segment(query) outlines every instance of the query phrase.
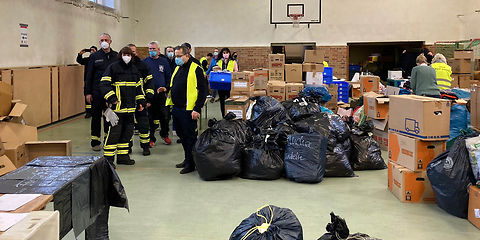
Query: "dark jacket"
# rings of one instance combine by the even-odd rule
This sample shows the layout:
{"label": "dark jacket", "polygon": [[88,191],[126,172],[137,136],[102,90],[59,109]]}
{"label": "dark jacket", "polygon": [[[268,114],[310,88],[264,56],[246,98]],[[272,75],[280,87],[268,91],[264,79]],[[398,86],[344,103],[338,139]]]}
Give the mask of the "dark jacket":
{"label": "dark jacket", "polygon": [[78,54],[76,59],[77,63],[81,64],[81,65],[85,66],[84,73],[84,82],[86,79],[87,71],[87,67],[90,57],[83,58],[82,55],[83,54]]}
{"label": "dark jacket", "polygon": [[151,103],[153,100],[154,95],[155,91],[154,92],[153,77],[150,70],[150,69],[146,63],[141,60],[138,56],[135,56],[132,60],[135,66],[139,71],[141,76],[142,89],[144,93],[147,102]]}
{"label": "dark jacket", "polygon": [[153,77],[153,81],[154,89],[157,89],[161,87],[169,88],[171,75],[172,75],[169,63],[167,59],[167,58],[160,56],[156,59],[149,57],[145,58],[143,61],[147,64],[151,71]]}
{"label": "dark jacket", "polygon": [[[188,62],[183,65],[178,67],[178,69],[173,78],[173,81],[171,89],[171,96],[174,106],[185,107],[187,102],[187,79],[191,64],[193,61],[192,57]],[[196,76],[197,80],[197,86],[198,94],[196,102],[193,110],[200,113],[206,99],[208,89],[203,70],[200,65],[195,71]]]}
{"label": "dark jacket", "polygon": [[109,53],[105,53],[102,48],[91,55],[89,61],[87,65],[84,90],[84,95],[92,94],[95,92],[100,92],[100,81],[105,71],[109,65],[117,61],[117,55],[119,54],[112,49]]}
{"label": "dark jacket", "polygon": [[[126,64],[122,61],[118,61],[108,66],[101,80],[100,87],[102,96],[106,99],[108,103],[113,105],[111,108],[116,112],[121,113],[134,113],[138,104],[145,106],[145,97],[142,90],[141,73],[133,63]],[[114,105],[113,104],[118,100],[118,104]]]}

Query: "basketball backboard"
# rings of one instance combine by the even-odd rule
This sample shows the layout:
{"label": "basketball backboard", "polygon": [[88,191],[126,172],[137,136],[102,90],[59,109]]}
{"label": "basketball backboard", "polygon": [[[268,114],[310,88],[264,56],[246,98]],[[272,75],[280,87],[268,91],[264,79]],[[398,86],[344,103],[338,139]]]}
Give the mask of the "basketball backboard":
{"label": "basketball backboard", "polygon": [[300,24],[317,24],[321,22],[321,0],[270,0],[270,23],[275,25],[280,24],[293,24],[294,21],[291,15],[303,15],[298,22]]}

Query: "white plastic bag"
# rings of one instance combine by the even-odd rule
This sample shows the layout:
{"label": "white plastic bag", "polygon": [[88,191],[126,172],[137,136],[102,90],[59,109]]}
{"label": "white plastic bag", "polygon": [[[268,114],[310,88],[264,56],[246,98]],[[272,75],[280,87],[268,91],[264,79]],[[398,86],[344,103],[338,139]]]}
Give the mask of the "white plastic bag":
{"label": "white plastic bag", "polygon": [[468,149],[471,167],[474,174],[476,180],[479,181],[480,179],[480,136],[478,137],[469,138],[465,140],[467,149]]}

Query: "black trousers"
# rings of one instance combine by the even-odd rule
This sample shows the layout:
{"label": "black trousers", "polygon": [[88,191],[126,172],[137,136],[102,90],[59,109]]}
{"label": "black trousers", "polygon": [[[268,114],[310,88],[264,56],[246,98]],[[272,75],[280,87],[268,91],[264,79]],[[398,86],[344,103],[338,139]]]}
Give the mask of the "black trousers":
{"label": "black trousers", "polygon": [[105,100],[104,99],[99,92],[95,92],[92,94],[91,115],[92,115],[91,120],[91,147],[96,146],[101,144],[101,137],[102,119],[103,117],[103,122],[105,137],[108,130],[108,124],[103,116],[103,112],[106,108]]}
{"label": "black trousers", "polygon": [[119,118],[118,124],[115,126],[110,126],[106,139],[104,146],[104,157],[108,160],[113,163],[116,150],[117,152],[117,161],[128,160],[130,159],[128,153],[129,147],[129,143],[133,135],[134,129],[134,113],[116,113]]}
{"label": "black trousers", "polygon": [[160,137],[163,138],[168,137],[169,133],[169,128],[170,114],[169,107],[165,106],[166,100],[166,93],[155,93],[153,101],[151,107],[149,108],[150,134],[150,140],[157,141],[154,135],[156,130],[160,125]]}
{"label": "black trousers", "polygon": [[188,111],[183,107],[173,107],[172,113],[173,119],[175,123],[176,129],[177,134],[181,140],[184,151],[185,157],[185,167],[187,168],[196,166],[193,160],[192,150],[197,139],[198,132],[197,131],[197,120],[192,120],[192,111]]}
{"label": "black trousers", "polygon": [[85,109],[86,113],[91,114],[91,111],[92,105],[90,104],[85,100]]}
{"label": "black trousers", "polygon": [[[149,129],[150,131],[149,119],[149,115],[148,110],[144,109],[143,111],[138,111],[138,109],[135,113],[135,129],[139,131],[139,135],[140,145],[141,149],[149,146],[150,138],[150,134]],[[131,148],[133,145],[133,137],[130,146]]]}
{"label": "black trousers", "polygon": [[230,96],[230,91],[220,90],[218,90],[218,92],[220,103],[221,110],[222,116],[223,118],[225,115],[225,100],[229,98]]}

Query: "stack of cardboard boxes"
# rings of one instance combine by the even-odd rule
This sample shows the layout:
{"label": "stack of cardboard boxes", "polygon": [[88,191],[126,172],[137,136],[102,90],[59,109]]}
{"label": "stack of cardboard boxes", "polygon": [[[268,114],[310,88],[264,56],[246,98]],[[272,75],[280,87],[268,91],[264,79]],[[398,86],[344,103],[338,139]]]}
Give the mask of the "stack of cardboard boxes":
{"label": "stack of cardboard boxes", "polygon": [[306,50],[305,53],[303,66],[303,70],[306,74],[306,84],[309,85],[322,85],[323,83],[323,77],[324,67],[323,63],[324,59],[324,54],[322,51],[318,50]]}
{"label": "stack of cardboard boxes", "polygon": [[285,80],[285,54],[269,54],[268,59],[269,74],[269,78],[267,90],[267,95],[272,97],[280,101],[285,101],[285,93],[286,89]]}
{"label": "stack of cardboard boxes", "polygon": [[365,115],[371,118],[374,124],[374,139],[379,143],[382,150],[388,150],[388,130],[389,108],[389,97],[373,92],[368,92],[363,95],[364,107],[364,111]]}
{"label": "stack of cardboard boxes", "polygon": [[71,155],[71,141],[38,141],[37,127],[24,125],[23,114],[27,106],[19,100],[12,100],[12,90],[11,85],[0,82],[0,170],[0,176],[14,170],[24,165],[35,158],[41,156],[66,156]]}
{"label": "stack of cardboard boxes", "polygon": [[471,82],[473,80],[472,67],[472,60],[474,57],[473,51],[454,51],[454,58],[448,60],[448,64],[452,67],[452,87],[466,88],[470,88]]}
{"label": "stack of cardboard boxes", "polygon": [[304,89],[303,78],[303,69],[302,64],[286,64],[285,67],[285,74],[286,88],[285,93],[286,91],[286,100],[289,100],[294,98],[297,97],[300,92]]}
{"label": "stack of cardboard boxes", "polygon": [[435,199],[434,193],[426,173],[426,169],[429,163],[437,156],[446,150],[446,142],[449,138],[450,114],[451,102],[446,100],[410,95],[398,95],[396,96],[390,96],[390,110],[389,127],[388,150],[389,163],[388,166],[388,188],[400,201],[416,203],[417,202],[434,203]]}
{"label": "stack of cardboard boxes", "polygon": [[250,71],[245,71],[241,72],[233,72],[232,75],[230,98],[226,100],[225,105],[225,109],[226,113],[233,112],[238,119],[246,119],[246,110],[250,103],[249,98],[254,95],[255,84],[254,81],[255,77],[255,73]]}

